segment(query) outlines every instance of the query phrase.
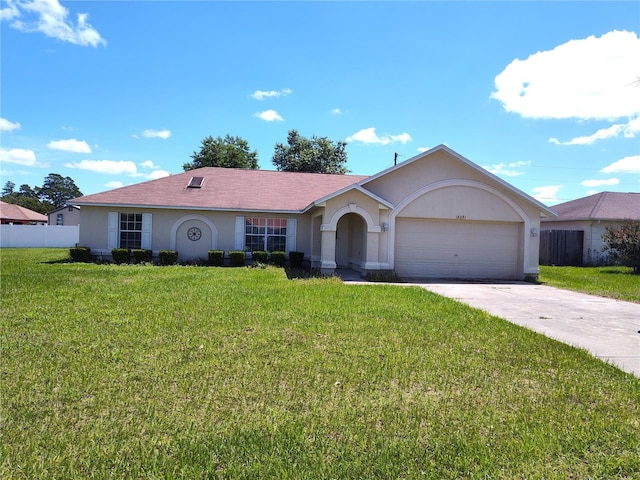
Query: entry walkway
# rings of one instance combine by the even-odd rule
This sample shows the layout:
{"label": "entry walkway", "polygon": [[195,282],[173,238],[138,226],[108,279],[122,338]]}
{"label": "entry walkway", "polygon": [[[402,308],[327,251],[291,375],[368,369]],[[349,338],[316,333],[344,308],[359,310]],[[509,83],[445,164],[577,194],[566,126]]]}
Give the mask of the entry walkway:
{"label": "entry walkway", "polygon": [[423,283],[405,283],[397,285],[416,285],[438,294],[451,298],[573,346],[587,350],[593,355],[616,366],[625,371],[640,377],[640,304],[615,300],[559,289],[552,287],[522,282],[509,283],[493,282],[469,282],[428,281]]}

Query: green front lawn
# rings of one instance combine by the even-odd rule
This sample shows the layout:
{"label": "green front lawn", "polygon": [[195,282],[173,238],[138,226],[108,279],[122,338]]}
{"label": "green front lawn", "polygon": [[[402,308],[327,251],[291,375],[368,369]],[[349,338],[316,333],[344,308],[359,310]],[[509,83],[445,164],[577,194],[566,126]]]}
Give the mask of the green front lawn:
{"label": "green front lawn", "polygon": [[581,351],[416,287],[381,285],[346,285],[336,279],[289,280],[282,269],[126,266],[63,263],[67,251],[7,249],[0,251],[1,293],[0,326],[0,478],[302,478],[427,478],[432,479],[499,478],[640,478],[640,380]]}
{"label": "green front lawn", "polygon": [[628,267],[579,267],[557,266],[540,266],[540,274],[539,279],[541,283],[551,286],[611,298],[640,303],[640,275],[634,274],[632,268]]}

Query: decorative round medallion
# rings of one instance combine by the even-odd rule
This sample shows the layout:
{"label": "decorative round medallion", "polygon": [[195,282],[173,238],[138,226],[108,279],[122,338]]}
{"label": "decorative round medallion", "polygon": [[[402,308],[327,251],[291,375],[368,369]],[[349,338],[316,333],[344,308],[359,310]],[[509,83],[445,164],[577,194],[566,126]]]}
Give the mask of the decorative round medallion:
{"label": "decorative round medallion", "polygon": [[200,239],[202,234],[201,230],[197,227],[192,227],[188,229],[187,233],[187,237],[192,241],[196,241]]}

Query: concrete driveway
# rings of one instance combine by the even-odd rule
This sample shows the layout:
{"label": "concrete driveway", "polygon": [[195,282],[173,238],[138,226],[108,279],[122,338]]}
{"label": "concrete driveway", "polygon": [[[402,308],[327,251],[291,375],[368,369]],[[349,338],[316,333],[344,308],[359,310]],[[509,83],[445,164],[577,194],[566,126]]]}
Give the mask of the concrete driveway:
{"label": "concrete driveway", "polygon": [[640,304],[615,300],[529,283],[493,283],[428,282],[415,284],[435,293],[454,299],[545,335],[570,345],[585,349],[594,356],[615,365],[625,371],[640,377]]}

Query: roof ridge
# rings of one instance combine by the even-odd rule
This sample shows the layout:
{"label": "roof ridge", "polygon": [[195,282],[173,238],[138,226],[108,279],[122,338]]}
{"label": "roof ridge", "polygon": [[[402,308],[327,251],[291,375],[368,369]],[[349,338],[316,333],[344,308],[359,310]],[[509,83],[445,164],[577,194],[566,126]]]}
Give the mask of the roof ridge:
{"label": "roof ridge", "polygon": [[594,195],[598,198],[597,199],[594,205],[589,214],[589,218],[596,218],[596,214],[604,200],[604,197],[607,192],[601,192]]}

